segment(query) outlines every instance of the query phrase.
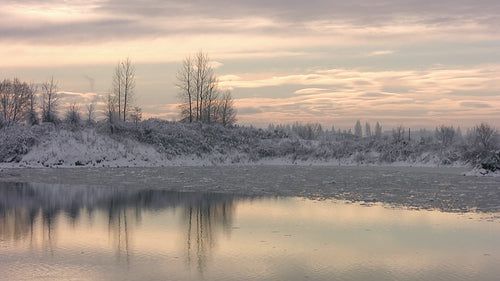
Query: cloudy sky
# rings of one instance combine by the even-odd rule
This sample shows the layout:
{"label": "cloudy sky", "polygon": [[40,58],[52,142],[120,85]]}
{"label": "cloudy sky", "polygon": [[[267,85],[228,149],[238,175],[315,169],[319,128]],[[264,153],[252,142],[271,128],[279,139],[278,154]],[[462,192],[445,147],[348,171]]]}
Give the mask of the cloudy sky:
{"label": "cloudy sky", "polygon": [[136,67],[136,104],[142,107],[146,117],[178,118],[175,76],[183,58],[200,50],[209,54],[220,80],[220,87],[232,90],[238,112],[239,123],[265,127],[269,123],[316,122],[343,128],[352,127],[356,120],[381,123],[385,128],[400,125],[431,128],[440,124],[468,126],[485,121],[496,127],[500,126],[500,0],[393,0],[377,1],[355,0],[261,1],[215,0],[211,1],[119,0],[2,0],[0,31],[0,78],[19,78],[26,81],[43,82],[54,76],[67,102],[101,101],[99,97],[110,90],[113,70],[117,62],[129,56]]}

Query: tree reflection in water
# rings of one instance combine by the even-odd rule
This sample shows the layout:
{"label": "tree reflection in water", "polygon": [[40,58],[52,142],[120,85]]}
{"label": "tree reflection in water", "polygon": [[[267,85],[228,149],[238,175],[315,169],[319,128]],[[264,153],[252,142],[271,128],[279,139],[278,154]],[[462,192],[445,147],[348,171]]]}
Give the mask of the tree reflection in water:
{"label": "tree reflection in water", "polygon": [[133,253],[133,237],[134,229],[141,223],[143,211],[161,211],[167,209],[182,208],[182,224],[185,229],[185,249],[188,266],[195,266],[202,275],[211,251],[217,243],[217,237],[221,232],[229,235],[232,228],[233,218],[235,211],[236,201],[249,198],[228,194],[206,193],[194,193],[149,189],[126,189],[118,187],[101,188],[97,187],[17,183],[0,183],[0,239],[4,241],[12,240],[16,241],[29,239],[31,247],[52,251],[57,248],[57,225],[61,217],[65,217],[73,227],[77,225],[80,217],[87,213],[91,221],[97,211],[107,214],[108,222],[108,238],[111,242],[116,253],[117,262],[125,260],[128,264]]}
{"label": "tree reflection in water", "polygon": [[235,211],[234,199],[229,200],[221,198],[221,194],[206,194],[200,197],[185,208],[183,221],[187,224],[186,243],[187,261],[190,266],[194,263],[198,271],[202,275],[207,262],[210,256],[211,251],[216,244],[218,235],[220,230],[229,235],[232,228],[233,218]]}

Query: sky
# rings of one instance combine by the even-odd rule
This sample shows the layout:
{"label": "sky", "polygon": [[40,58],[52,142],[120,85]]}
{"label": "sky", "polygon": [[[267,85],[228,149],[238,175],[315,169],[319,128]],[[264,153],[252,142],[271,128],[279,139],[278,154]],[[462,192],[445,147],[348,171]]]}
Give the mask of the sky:
{"label": "sky", "polygon": [[416,128],[433,128],[441,124],[468,127],[481,122],[500,128],[500,0],[391,0],[377,1],[355,0],[264,1],[214,0],[210,1],[120,0],[1,0],[0,47],[0,79],[16,77],[24,81],[43,82],[54,76],[64,101],[61,106],[74,102],[81,104],[81,108],[91,102],[102,103],[103,97],[112,88],[112,74],[117,63],[129,56],[136,69],[135,105],[142,107],[145,118],[154,117],[172,120],[179,119],[176,74],[184,58],[201,50],[209,55],[219,79],[219,88],[232,90],[239,124],[266,127],[268,123],[319,122],[325,127],[352,128],[357,120],[373,123],[380,122],[385,129],[401,125]]}

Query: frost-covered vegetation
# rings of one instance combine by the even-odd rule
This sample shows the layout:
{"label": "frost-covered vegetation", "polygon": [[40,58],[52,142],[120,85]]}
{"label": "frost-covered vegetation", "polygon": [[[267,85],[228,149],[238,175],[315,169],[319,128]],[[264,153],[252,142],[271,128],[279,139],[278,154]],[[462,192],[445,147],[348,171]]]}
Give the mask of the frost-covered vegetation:
{"label": "frost-covered vegetation", "polygon": [[71,122],[45,123],[38,125],[17,124],[0,128],[0,162],[15,166],[47,167],[62,166],[150,166],[270,163],[307,164],[382,165],[393,164],[416,165],[466,165],[479,168],[484,173],[500,170],[500,146],[498,138],[498,132],[487,124],[481,124],[469,130],[462,136],[461,131],[447,126],[437,127],[434,132],[424,130],[412,133],[401,127],[394,129],[391,133],[367,135],[355,135],[349,131],[323,130],[319,124],[270,125],[268,129],[239,126],[225,127],[219,124],[189,123],[172,122],[154,119],[134,123],[111,123],[104,121],[95,123],[77,124]]}
{"label": "frost-covered vegetation", "polygon": [[[360,120],[355,123],[354,130],[323,129],[320,124],[269,125],[267,130],[234,125],[236,118],[230,93],[221,93],[217,86],[217,79],[206,55],[200,52],[195,60],[187,58],[178,75],[180,95],[183,103],[180,109],[183,122],[172,122],[155,119],[143,121],[140,107],[133,107],[131,101],[134,85],[135,72],[128,59],[118,65],[115,71],[114,90],[108,95],[104,105],[104,120],[95,122],[95,103],[88,104],[83,118],[78,104],[74,103],[67,106],[65,114],[60,114],[59,94],[56,82],[52,79],[40,85],[30,84],[17,79],[0,81],[0,162],[5,166],[51,167],[62,166],[149,166],[239,164],[260,163],[366,165],[467,165],[476,168],[477,172],[483,174],[500,171],[500,147],[498,131],[487,124],[480,124],[462,134],[460,129],[442,125],[431,131],[424,130],[413,132],[401,126],[385,133],[378,121],[372,130],[369,122],[362,126]],[[128,85],[122,81],[130,81]]]}

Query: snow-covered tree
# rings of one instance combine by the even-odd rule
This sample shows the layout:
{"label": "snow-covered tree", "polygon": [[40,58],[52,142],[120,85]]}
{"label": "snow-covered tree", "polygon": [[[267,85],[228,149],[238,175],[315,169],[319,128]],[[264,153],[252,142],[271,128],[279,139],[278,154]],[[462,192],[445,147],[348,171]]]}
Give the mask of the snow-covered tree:
{"label": "snow-covered tree", "polygon": [[379,139],[380,138],[382,137],[382,127],[379,122],[377,122],[375,128],[375,137]]}
{"label": "snow-covered tree", "polygon": [[74,127],[78,127],[81,123],[81,117],[80,110],[77,104],[75,103],[71,103],[73,104],[70,104],[66,112],[66,113],[64,121],[68,124]]}
{"label": "snow-covered tree", "polygon": [[486,123],[482,123],[474,127],[472,138],[475,145],[484,150],[491,151],[499,148],[498,131],[490,126],[490,125]]}
{"label": "snow-covered tree", "polygon": [[448,147],[452,144],[453,144],[455,137],[455,130],[453,126],[449,126],[441,125],[442,126],[438,126],[435,130],[435,137],[439,144],[444,147]]}
{"label": "snow-covered tree", "polygon": [[371,127],[369,123],[367,121],[365,124],[365,136],[367,137],[371,137],[372,135]]}
{"label": "snow-covered tree", "polygon": [[482,123],[477,125],[471,130],[467,133],[466,140],[465,150],[463,154],[465,159],[463,159],[470,162],[473,164],[478,164],[489,158],[492,155],[498,153],[496,151],[500,149],[500,137],[498,131],[486,123]]}
{"label": "snow-covered tree", "polygon": [[87,125],[91,125],[95,123],[95,104],[96,103],[92,102],[86,106],[86,117],[87,117],[86,121]]}
{"label": "snow-covered tree", "polygon": [[393,137],[393,142],[396,143],[400,143],[404,141],[405,137],[405,130],[403,126],[401,125],[394,129],[393,129],[392,133]]}
{"label": "snow-covered tree", "polygon": [[135,106],[132,111],[130,115],[130,117],[133,123],[137,125],[142,119],[142,109],[140,107],[136,106]]}
{"label": "snow-covered tree", "polygon": [[357,120],[357,121],[354,128],[354,135],[358,137],[362,137],[362,128],[360,120]]}

